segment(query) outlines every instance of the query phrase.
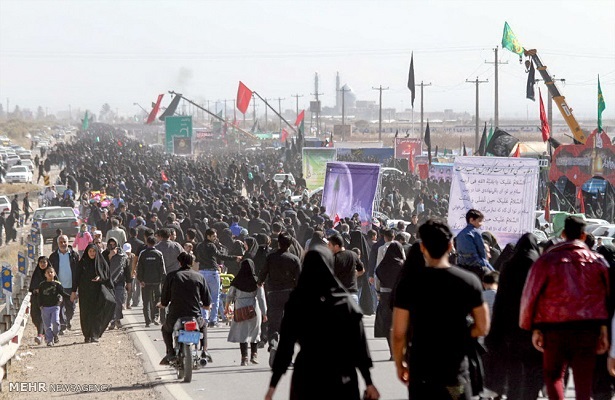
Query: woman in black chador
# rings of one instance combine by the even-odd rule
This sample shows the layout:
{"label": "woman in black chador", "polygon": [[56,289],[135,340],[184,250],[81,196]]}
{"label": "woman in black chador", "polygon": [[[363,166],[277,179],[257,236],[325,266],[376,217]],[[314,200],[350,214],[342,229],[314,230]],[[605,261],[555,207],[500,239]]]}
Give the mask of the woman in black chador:
{"label": "woman in black chador", "polygon": [[73,282],[72,297],[74,301],[77,291],[79,295],[80,319],[82,332],[85,338],[85,343],[97,342],[113,317],[116,302],[112,291],[113,284],[110,280],[110,274],[109,267],[95,244],[90,243],[86,248],[79,262]]}
{"label": "woman in black chador", "polygon": [[[270,386],[265,399],[270,400],[281,377],[286,371],[292,359],[296,342],[301,346],[294,363],[290,396],[290,400],[315,399],[335,399],[360,400],[358,377],[356,370],[360,371],[366,384],[365,399],[379,399],[379,394],[371,380],[370,370],[372,363],[362,321],[362,315],[355,302],[333,275],[333,255],[326,247],[318,245],[306,253],[298,282],[286,305],[280,332],[280,340],[273,364]],[[310,315],[318,315],[318,321],[314,322]]]}
{"label": "woman in black chador", "polygon": [[392,359],[390,336],[391,338],[392,314],[392,296],[405,262],[405,254],[402,245],[398,242],[393,241],[388,247],[382,260],[375,270],[375,274],[379,282],[379,287],[377,286],[380,298],[377,308],[374,326],[374,337],[379,338],[386,337]]}

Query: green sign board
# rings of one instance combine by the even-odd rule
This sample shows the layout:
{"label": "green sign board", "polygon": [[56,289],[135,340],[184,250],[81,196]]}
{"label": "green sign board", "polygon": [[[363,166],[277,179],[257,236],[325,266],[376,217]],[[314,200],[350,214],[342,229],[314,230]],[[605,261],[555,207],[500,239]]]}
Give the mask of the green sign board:
{"label": "green sign board", "polygon": [[165,139],[166,147],[166,151],[170,153],[174,153],[174,137],[187,137],[192,138],[192,116],[174,116],[172,117],[166,117],[165,121],[166,141]]}

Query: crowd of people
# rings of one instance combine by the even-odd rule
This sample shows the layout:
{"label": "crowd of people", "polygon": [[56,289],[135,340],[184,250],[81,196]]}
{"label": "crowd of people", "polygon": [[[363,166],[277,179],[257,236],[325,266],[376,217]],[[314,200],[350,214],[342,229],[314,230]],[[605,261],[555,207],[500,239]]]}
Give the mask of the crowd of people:
{"label": "crowd of people", "polygon": [[[401,222],[390,228],[382,218],[366,222],[350,215],[335,223],[317,198],[304,195],[300,156],[294,145],[280,150],[246,154],[211,152],[191,159],[157,152],[104,124],[93,124],[88,132],[49,151],[47,157],[62,168],[59,179],[72,191],[68,197],[84,222],[72,245],[61,232],[54,240],[58,247],[47,257],[40,258],[29,288],[34,295],[32,317],[38,331],[36,341],[53,346],[70,326],[77,298],[84,341],[97,342],[105,330],[122,328],[123,310],[141,305],[146,326],[161,325],[167,353],[160,364],[169,364],[174,356],[171,332],[178,317],[195,316],[203,333],[202,357],[213,360],[207,349],[207,331],[232,318],[228,341],[238,343],[242,366],[259,363],[258,349],[268,347],[273,373],[266,399],[272,399],[281,376],[294,364],[291,399],[322,398],[326,386],[339,398],[360,399],[357,368],[367,387],[363,399],[380,398],[369,372],[372,365],[361,316],[375,314],[374,336],[386,338],[399,380],[409,385],[410,399],[468,399],[487,388],[510,399],[536,399],[545,384],[550,398],[561,399],[565,368],[571,365],[578,399],[588,399],[593,386],[593,399],[611,398],[613,382],[608,373],[615,374],[615,345],[607,368],[608,328],[613,312],[613,272],[615,249],[604,245],[595,252],[584,242],[583,223],[573,218],[566,222],[565,241],[539,244],[530,232],[502,250],[493,236],[480,230],[484,215],[477,209],[467,213],[468,226],[456,238],[441,219],[447,216],[449,188],[447,182],[423,181],[412,175],[383,177],[380,211]],[[299,178],[296,184],[273,182],[273,173],[288,172]],[[302,350],[292,360],[296,342]],[[232,276],[229,285],[223,285],[223,276]],[[315,376],[328,385],[313,385]],[[322,364],[323,353],[334,362]],[[292,194],[302,195],[301,200],[291,201]]]}

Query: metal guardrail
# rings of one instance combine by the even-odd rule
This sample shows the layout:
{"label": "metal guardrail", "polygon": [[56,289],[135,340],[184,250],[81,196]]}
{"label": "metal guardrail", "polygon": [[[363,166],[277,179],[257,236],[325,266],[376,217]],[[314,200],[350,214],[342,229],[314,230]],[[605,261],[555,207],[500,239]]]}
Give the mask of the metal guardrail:
{"label": "metal guardrail", "polygon": [[[7,370],[11,362],[21,343],[24,331],[29,319],[31,310],[30,303],[31,294],[28,290],[32,272],[36,266],[36,261],[39,256],[43,254],[43,237],[37,230],[34,241],[31,233],[27,238],[27,244],[33,245],[34,249],[32,259],[26,256],[25,269],[25,274],[17,273],[13,276],[12,285],[12,292],[8,302],[0,305],[0,392],[2,380],[6,377]],[[27,255],[27,246],[22,251],[24,255]]]}
{"label": "metal guardrail", "polygon": [[27,293],[21,304],[21,306],[13,324],[9,330],[1,334],[0,335],[0,385],[6,374],[6,368],[10,365],[10,361],[16,353],[21,343],[24,332],[30,316],[30,298],[31,294]]}

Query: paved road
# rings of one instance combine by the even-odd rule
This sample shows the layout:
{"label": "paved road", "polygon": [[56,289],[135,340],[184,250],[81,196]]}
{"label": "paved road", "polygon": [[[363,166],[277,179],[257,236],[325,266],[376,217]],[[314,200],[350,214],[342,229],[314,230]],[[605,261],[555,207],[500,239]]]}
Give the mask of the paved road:
{"label": "paved road", "polygon": [[[209,349],[214,361],[202,369],[194,371],[192,383],[180,383],[175,377],[175,371],[170,368],[159,366],[158,363],[164,354],[164,345],[159,327],[152,324],[149,328],[145,328],[141,306],[125,312],[124,325],[131,334],[144,360],[145,368],[151,379],[169,383],[164,385],[163,392],[166,398],[184,399],[189,398],[230,399],[236,400],[245,399],[262,399],[268,387],[271,375],[267,360],[269,353],[264,349],[259,349],[259,365],[240,367],[240,353],[238,344],[227,343],[228,326],[208,329]],[[386,340],[373,338],[373,330],[374,316],[364,319],[369,340],[369,345],[374,363],[372,378],[381,394],[382,400],[398,400],[407,399],[407,389],[396,378],[393,362],[388,361],[389,355]],[[291,370],[281,379],[274,399],[288,399]],[[331,361],[323,358],[323,363]]]}

